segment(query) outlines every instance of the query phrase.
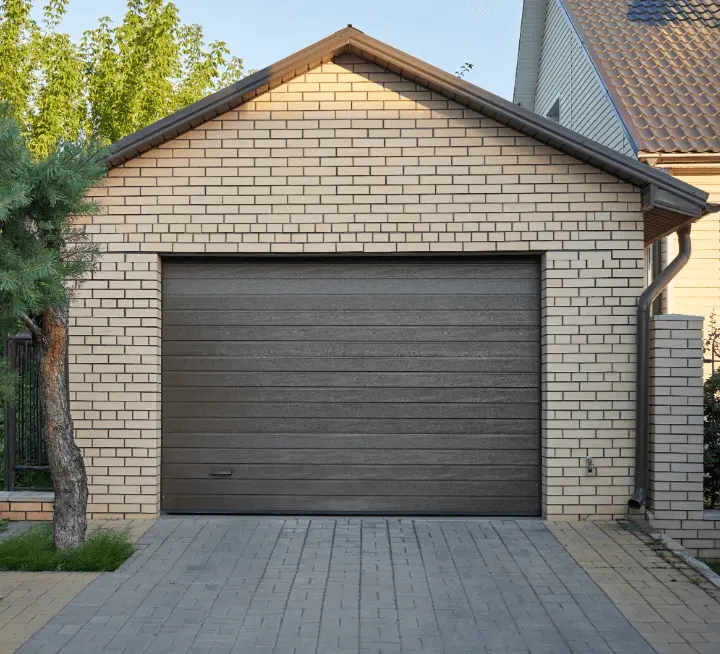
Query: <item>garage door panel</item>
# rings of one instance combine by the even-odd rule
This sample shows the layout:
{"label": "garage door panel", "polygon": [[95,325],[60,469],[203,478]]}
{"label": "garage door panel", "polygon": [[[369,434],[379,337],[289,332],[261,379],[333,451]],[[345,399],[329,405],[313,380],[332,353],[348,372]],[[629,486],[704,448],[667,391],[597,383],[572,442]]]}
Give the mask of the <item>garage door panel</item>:
{"label": "garage door panel", "polygon": [[184,493],[165,496],[163,508],[167,511],[186,512],[286,514],[327,514],[338,515],[359,514],[386,515],[464,515],[507,516],[510,505],[514,516],[538,516],[541,507],[539,497],[493,497],[481,496],[477,497],[397,496],[350,496],[252,495],[248,496],[228,495],[196,495]]}
{"label": "garage door panel", "polygon": [[[439,462],[455,462],[453,457],[484,456],[493,450],[501,450],[507,458],[502,462],[519,460],[524,460],[525,455],[522,451],[532,452],[537,463],[537,446],[524,434],[440,434],[428,434],[300,433],[227,433],[215,432],[172,432],[172,445],[164,444],[163,461],[173,461],[182,450],[202,448],[208,452],[224,448],[237,450],[239,448],[255,461],[275,450],[279,461],[286,461],[286,452],[300,456],[303,448],[312,452],[306,455],[315,461],[318,456],[342,456],[337,450],[357,450],[361,449],[396,450],[404,452],[398,455],[418,456],[407,450],[427,451],[427,456]],[[375,457],[370,451],[363,456]],[[256,450],[268,450],[256,454]],[[454,450],[463,450],[457,454]]]}
{"label": "garage door panel", "polygon": [[174,341],[167,339],[163,330],[165,339],[163,343],[163,357],[168,358],[174,356],[208,356],[249,357],[263,360],[274,357],[293,358],[291,357],[338,358],[356,357],[373,358],[391,357],[413,366],[416,358],[453,358],[502,357],[507,359],[522,358],[538,358],[538,344],[532,341],[524,342],[462,342],[458,343],[438,342],[419,343],[415,342],[392,343],[312,342],[278,342],[264,341],[244,342],[222,341]]}
{"label": "garage door panel", "polygon": [[166,478],[179,480],[194,479],[204,480],[211,479],[214,474],[232,469],[234,478],[246,480],[334,480],[379,481],[384,480],[417,481],[478,481],[497,482],[518,481],[538,483],[540,479],[535,460],[524,466],[514,466],[429,465],[416,464],[410,465],[366,465],[353,462],[347,465],[337,464],[318,464],[312,461],[306,468],[296,463],[286,466],[271,464],[244,465],[227,462],[211,463],[200,463],[189,468],[185,465],[169,464],[166,468]]}
{"label": "garage door panel", "polygon": [[234,512],[457,513],[533,515],[540,511],[539,420],[540,287],[538,260],[490,258],[458,260],[254,260],[166,260],[163,267],[163,472],[163,508],[169,510]]}
{"label": "garage door panel", "polygon": [[408,327],[423,326],[436,327],[449,326],[478,327],[537,326],[538,316],[519,309],[514,311],[477,311],[473,310],[443,311],[368,311],[358,310],[336,311],[275,311],[200,310],[191,312],[186,310],[165,310],[163,323],[167,326],[236,326],[287,327],[317,325],[319,321],[327,325],[361,327],[382,327],[397,326]]}
{"label": "garage door panel", "polygon": [[164,433],[198,432],[203,431],[211,433],[215,432],[298,433],[356,433],[360,432],[380,434],[412,434],[420,432],[427,433],[445,434],[451,429],[454,434],[471,434],[487,432],[497,434],[519,434],[536,435],[538,420],[507,419],[456,419],[449,425],[447,420],[399,419],[353,419],[337,418],[291,419],[269,418],[163,418],[162,424]]}
{"label": "garage door panel", "polygon": [[440,341],[445,342],[499,342],[529,341],[536,332],[535,328],[508,325],[503,327],[404,327],[401,336],[396,327],[373,327],[363,326],[351,327],[333,326],[313,327],[291,326],[268,326],[264,327],[250,326],[192,326],[168,325],[164,330],[167,340],[209,340],[254,341],[274,341],[369,342],[397,342],[400,336],[412,342]]}
{"label": "garage door panel", "polygon": [[[233,477],[244,478],[242,470],[251,469],[256,472],[248,476],[264,478],[268,469],[284,471],[280,478],[308,478],[314,474],[323,476],[318,478],[333,478],[332,466],[359,466],[358,475],[364,474],[361,469],[401,465],[410,468],[415,467],[414,475],[406,478],[432,479],[434,473],[441,474],[440,465],[460,466],[473,479],[493,479],[500,474],[508,478],[521,473],[519,478],[537,480],[539,476],[535,451],[530,449],[511,451],[504,449],[452,450],[396,449],[391,447],[392,442],[389,438],[385,448],[322,449],[318,447],[303,449],[288,448],[278,452],[271,447],[248,449],[190,447],[166,449],[167,474],[172,477],[210,477],[210,466],[233,466]],[[297,471],[293,468],[298,465],[320,465],[316,471],[306,468]],[[378,471],[379,478],[391,479],[387,472]],[[339,478],[346,478],[345,473],[338,469]],[[186,464],[198,464],[190,469]]]}
{"label": "garage door panel", "polygon": [[[530,292],[525,294],[500,295],[424,294],[385,296],[368,294],[315,296],[310,294],[276,295],[272,297],[272,311],[279,311],[427,311],[513,311],[520,309],[534,311],[540,308],[539,292]],[[163,309],[169,311],[266,311],[270,304],[265,296],[220,296],[183,294],[182,295],[163,297]]]}
{"label": "garage door panel", "polygon": [[[167,391],[171,394],[173,400],[165,402],[164,413],[167,417],[180,415],[172,411],[182,408],[183,404],[188,402],[205,403],[210,406],[215,403],[264,402],[272,403],[281,402],[304,403],[339,403],[346,402],[365,403],[379,400],[377,390],[370,388],[348,388],[328,387],[322,388],[264,387],[260,388],[244,387],[239,393],[236,388],[220,387],[168,387]],[[448,404],[463,403],[486,404],[521,404],[538,405],[539,393],[536,388],[527,388],[519,398],[516,388],[492,388],[479,390],[474,388],[385,388],[382,393],[382,401],[389,404],[398,403],[444,403]]]}
{"label": "garage door panel", "polygon": [[[198,372],[246,372],[263,370],[267,372],[495,372],[499,369],[517,374],[537,374],[541,366],[535,357],[511,358],[466,358],[414,357],[408,361],[393,357],[370,357],[366,358],[350,357],[327,357],[310,358],[294,357],[245,357],[171,356],[165,355],[164,370],[173,371]],[[174,394],[186,388],[181,386],[171,389]]]}
{"label": "garage door panel", "polygon": [[507,404],[475,403],[386,402],[379,403],[365,402],[287,402],[283,403],[238,401],[234,402],[166,402],[165,407],[166,416],[176,418],[212,418],[218,416],[229,418],[261,418],[270,415],[280,418],[284,417],[299,420],[321,418],[419,418],[428,419],[501,418],[507,416],[509,411],[518,419],[539,419],[539,411],[537,405],[516,403],[511,406]]}
{"label": "garage door panel", "polygon": [[194,260],[191,266],[174,266],[163,273],[166,280],[214,280],[223,279],[248,281],[287,280],[298,279],[290,267],[295,263],[302,266],[302,275],[304,279],[337,281],[341,280],[372,279],[406,283],[410,280],[421,279],[467,279],[495,281],[499,278],[537,280],[537,265],[535,261],[516,259],[510,267],[506,261],[494,262],[487,260],[460,261],[456,259],[436,258],[424,265],[418,265],[414,262],[407,264],[398,259],[384,262],[377,260],[370,265],[362,261],[335,263],[328,265],[329,261],[276,261],[266,260],[259,264],[248,263],[241,268],[233,265],[219,265],[219,260]]}
{"label": "garage door panel", "polygon": [[514,479],[503,481],[451,481],[427,480],[409,481],[393,479],[389,480],[328,480],[317,478],[311,480],[299,479],[250,479],[216,478],[195,479],[187,477],[183,479],[168,478],[164,480],[164,491],[169,494],[188,493],[195,495],[248,495],[261,494],[327,496],[385,496],[389,495],[425,497],[430,496],[461,497],[473,496],[484,497],[502,497],[525,496],[537,492],[538,481],[521,481]]}
{"label": "garage door panel", "polygon": [[[239,295],[271,297],[277,295],[311,294],[317,296],[334,295],[341,291],[343,295],[368,295],[383,296],[443,294],[451,284],[455,293],[462,294],[477,294],[479,281],[463,277],[451,280],[440,279],[404,280],[395,278],[385,279],[359,279],[355,277],[342,280],[341,284],[336,279],[300,279],[293,277],[279,280],[230,278],[226,279],[166,279],[164,287],[170,295],[187,295],[235,296]],[[482,282],[482,295],[501,295],[532,294],[537,289],[537,280],[532,278],[524,279],[495,279]]]}
{"label": "garage door panel", "polygon": [[240,373],[219,372],[215,373],[203,372],[181,373],[174,371],[166,371],[166,382],[169,387],[179,386],[186,379],[188,387],[286,387],[294,382],[300,387],[387,388],[397,387],[408,388],[420,388],[424,387],[439,388],[535,388],[537,384],[526,376],[500,373],[431,373],[409,372],[404,373],[366,372],[359,373],[337,372],[308,373],[302,372],[262,372],[248,371]]}

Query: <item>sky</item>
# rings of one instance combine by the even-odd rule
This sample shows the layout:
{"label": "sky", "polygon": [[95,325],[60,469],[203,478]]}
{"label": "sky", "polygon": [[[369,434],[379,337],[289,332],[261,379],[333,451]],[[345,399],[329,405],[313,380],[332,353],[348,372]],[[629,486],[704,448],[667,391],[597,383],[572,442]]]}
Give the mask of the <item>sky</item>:
{"label": "sky", "polygon": [[[200,23],[208,41],[224,40],[233,54],[243,58],[246,69],[261,69],[334,32],[350,23],[367,34],[454,74],[466,61],[474,65],[464,79],[511,100],[513,90],[522,5],[522,0],[307,0],[253,0],[174,0],[184,23]],[[121,21],[126,5],[125,0],[70,0],[68,11],[61,29],[78,41],[84,30],[94,27],[100,17],[107,15],[116,22]],[[43,1],[35,0],[36,18],[41,19]]]}

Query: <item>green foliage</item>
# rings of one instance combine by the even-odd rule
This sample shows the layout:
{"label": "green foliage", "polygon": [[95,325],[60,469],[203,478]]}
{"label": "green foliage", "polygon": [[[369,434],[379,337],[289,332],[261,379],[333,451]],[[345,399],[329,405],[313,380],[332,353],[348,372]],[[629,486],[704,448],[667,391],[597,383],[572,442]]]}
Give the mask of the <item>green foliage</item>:
{"label": "green foliage", "polygon": [[704,461],[705,483],[705,502],[706,508],[720,508],[720,371],[704,382],[704,411],[705,415],[704,432]]}
{"label": "green foliage", "polygon": [[458,71],[454,74],[462,80],[468,72],[469,73],[473,68],[474,64],[467,62],[462,65]]}
{"label": "green foliage", "polygon": [[39,37],[38,27],[30,17],[31,3],[25,0],[4,0],[0,5],[0,97],[10,103],[18,120],[25,121],[31,112],[30,104],[36,84],[33,72],[36,68],[36,59],[34,43]]}
{"label": "green foliage", "polygon": [[87,109],[83,91],[85,66],[77,45],[73,44],[68,35],[56,31],[67,4],[67,0],[53,0],[45,8],[45,25],[34,42],[36,61],[34,69],[38,76],[32,99],[29,130],[31,149],[38,155],[45,156],[51,152],[61,140],[76,140],[86,133]]}
{"label": "green foliage", "polygon": [[114,26],[108,17],[102,18],[96,28],[85,32],[79,44],[57,29],[70,0],[47,0],[41,25],[31,18],[32,0],[0,0],[0,98],[8,101],[30,144],[31,151],[40,157],[49,154],[59,141],[73,141],[92,133],[108,144],[171,113],[240,78],[243,73],[242,59],[231,57],[224,42],[205,43],[201,26],[182,24],[177,7],[167,0],[130,0],[122,23]]}
{"label": "green foliage", "polygon": [[44,524],[32,527],[25,533],[0,540],[0,571],[73,571],[100,572],[116,570],[134,552],[134,547],[130,542],[127,532],[119,532],[108,530],[97,530],[90,534],[83,545],[77,548],[66,550],[57,550],[52,543],[52,526]]}
{"label": "green foliage", "polygon": [[55,31],[65,11],[68,0],[50,0],[45,7],[43,24],[39,24],[31,18],[32,0],[5,0],[0,3],[0,99],[9,102],[14,115],[29,138],[33,152],[39,155],[47,155],[55,146],[59,139],[78,139],[85,127],[85,104],[83,88],[84,65],[78,46],[72,43],[68,35]]}
{"label": "green foliage", "polygon": [[[704,455],[705,491],[704,496],[706,508],[720,508],[720,369],[716,370],[704,383]],[[718,328],[715,313],[710,318],[710,326],[709,335],[705,345],[706,354],[710,360],[720,362],[720,328]]]}
{"label": "green foliage", "polygon": [[4,442],[3,436],[4,422],[4,412],[2,408],[3,403],[6,399],[14,397],[16,382],[16,376],[8,370],[8,363],[6,358],[0,358],[0,441]]}
{"label": "green foliage", "polygon": [[[0,338],[17,331],[18,323],[36,320],[46,308],[64,306],[67,302],[74,282],[93,269],[98,253],[97,247],[88,240],[79,222],[98,213],[99,207],[87,197],[89,190],[100,182],[106,170],[103,161],[104,152],[95,145],[68,141],[44,158],[34,158],[9,106],[0,104]],[[6,366],[0,375],[0,389],[6,392],[10,384]]]}

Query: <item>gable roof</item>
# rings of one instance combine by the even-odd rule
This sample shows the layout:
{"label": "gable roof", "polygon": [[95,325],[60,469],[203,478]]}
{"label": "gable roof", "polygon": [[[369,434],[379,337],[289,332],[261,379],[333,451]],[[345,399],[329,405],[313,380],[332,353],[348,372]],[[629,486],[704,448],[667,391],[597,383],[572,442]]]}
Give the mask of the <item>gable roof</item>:
{"label": "gable roof", "polygon": [[[639,151],[649,153],[720,153],[720,3],[716,0],[558,0],[564,8],[609,93],[611,98]],[[547,0],[525,0],[515,99],[532,108],[536,91]]]}
{"label": "gable roof", "polygon": [[135,133],[121,139],[111,146],[108,161],[110,167],[115,167],[256,97],[344,53],[353,53],[381,67],[424,86],[462,105],[479,112],[511,128],[608,173],[643,190],[646,240],[650,242],[707,213],[707,193],[575,133],[555,122],[497,96],[451,74],[434,67],[348,26],[318,42],[203,99]]}

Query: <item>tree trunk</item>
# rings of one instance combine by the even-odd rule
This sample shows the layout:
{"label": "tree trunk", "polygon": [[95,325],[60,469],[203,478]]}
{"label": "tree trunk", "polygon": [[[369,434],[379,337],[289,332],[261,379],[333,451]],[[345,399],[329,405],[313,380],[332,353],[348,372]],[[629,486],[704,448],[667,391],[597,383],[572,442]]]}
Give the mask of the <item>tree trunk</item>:
{"label": "tree trunk", "polygon": [[87,478],[83,459],[74,439],[74,428],[70,414],[66,372],[68,337],[68,308],[47,309],[42,316],[41,327],[42,335],[40,363],[40,385],[44,420],[46,431],[45,440],[55,496],[54,503],[53,530],[54,545],[59,549],[76,547],[84,543],[87,526],[86,511],[88,497]]}

